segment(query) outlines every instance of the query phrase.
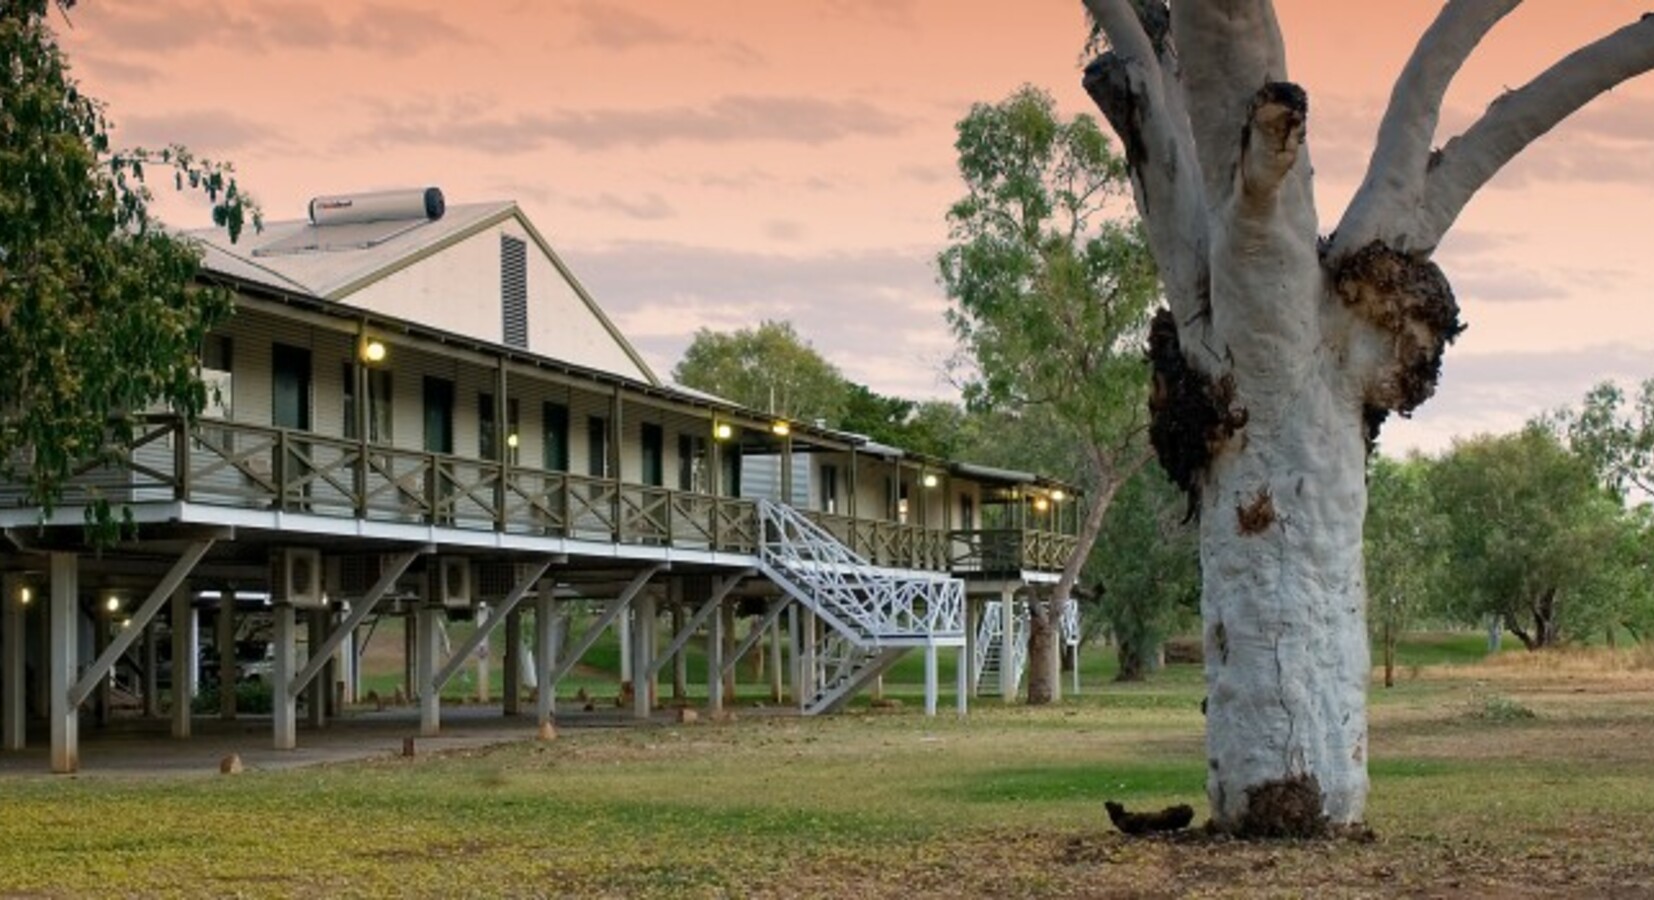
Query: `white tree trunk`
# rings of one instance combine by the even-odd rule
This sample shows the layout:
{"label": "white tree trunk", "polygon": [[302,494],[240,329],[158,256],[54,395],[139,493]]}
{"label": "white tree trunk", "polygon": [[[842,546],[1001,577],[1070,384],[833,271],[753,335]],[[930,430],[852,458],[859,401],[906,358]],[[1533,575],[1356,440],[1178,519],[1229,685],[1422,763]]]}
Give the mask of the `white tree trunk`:
{"label": "white tree trunk", "polygon": [[1086,70],[1085,86],[1121,139],[1170,307],[1150,329],[1152,440],[1166,472],[1200,502],[1206,656],[1209,797],[1216,826],[1247,834],[1305,835],[1362,820],[1367,789],[1366,692],[1370,674],[1362,552],[1366,445],[1389,412],[1408,413],[1433,395],[1445,346],[1462,330],[1451,288],[1428,256],[1474,193],[1526,146],[1596,95],[1654,66],[1654,16],[1647,16],[1566,57],[1528,84],[1501,97],[1462,135],[1442,144],[1436,132],[1442,97],[1479,42],[1520,0],[1448,0],[1398,79],[1366,177],[1335,234],[1319,239],[1304,136],[1309,100],[1287,80],[1285,48],[1271,0],[1084,0],[1110,48]]}
{"label": "white tree trunk", "polygon": [[1320,809],[1333,824],[1361,822],[1367,789],[1365,700],[1370,668],[1365,626],[1365,600],[1361,537],[1365,505],[1364,454],[1359,407],[1336,395],[1316,373],[1289,397],[1282,396],[1271,411],[1240,386],[1252,414],[1241,447],[1214,460],[1203,496],[1201,529],[1207,709],[1208,791],[1213,817],[1220,823],[1246,831],[1250,791],[1310,775],[1321,792]]}

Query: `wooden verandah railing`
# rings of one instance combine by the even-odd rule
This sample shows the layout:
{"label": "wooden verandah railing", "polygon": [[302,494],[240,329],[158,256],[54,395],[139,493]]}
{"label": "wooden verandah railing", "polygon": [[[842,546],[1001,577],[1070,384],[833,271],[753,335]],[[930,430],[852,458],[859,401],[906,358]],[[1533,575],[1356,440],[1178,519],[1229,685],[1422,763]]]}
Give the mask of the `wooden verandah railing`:
{"label": "wooden verandah railing", "polygon": [[[295,430],[203,419],[190,428],[177,416],[151,416],[136,421],[132,446],[83,466],[65,488],[58,505],[75,506],[101,499],[117,505],[178,500],[212,506],[281,511],[376,521],[755,554],[759,548],[758,517],[754,501],[637,484],[492,461],[371,444]],[[871,564],[892,568],[993,573],[1029,569],[1059,570],[1072,546],[1073,536],[1020,530],[954,531],[810,512],[805,514]],[[20,485],[0,483],[0,506],[17,507],[27,503]]]}

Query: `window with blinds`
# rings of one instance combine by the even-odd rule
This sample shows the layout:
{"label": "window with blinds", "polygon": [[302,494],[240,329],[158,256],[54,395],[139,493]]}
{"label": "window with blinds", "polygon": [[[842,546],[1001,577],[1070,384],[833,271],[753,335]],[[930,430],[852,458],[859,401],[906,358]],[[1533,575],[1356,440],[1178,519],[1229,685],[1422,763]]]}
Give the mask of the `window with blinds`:
{"label": "window with blinds", "polygon": [[526,245],[524,241],[505,235],[501,235],[501,296],[503,331],[503,343],[508,346],[527,349],[528,345],[526,262]]}

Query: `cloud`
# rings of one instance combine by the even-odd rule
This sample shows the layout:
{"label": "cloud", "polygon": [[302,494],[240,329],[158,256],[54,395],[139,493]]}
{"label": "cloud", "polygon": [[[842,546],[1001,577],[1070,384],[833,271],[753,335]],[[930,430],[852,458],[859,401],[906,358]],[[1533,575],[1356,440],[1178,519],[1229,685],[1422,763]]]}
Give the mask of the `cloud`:
{"label": "cloud", "polygon": [[890,27],[906,31],[917,30],[919,24],[917,0],[826,0],[822,11],[829,17],[857,19],[871,21]]}
{"label": "cloud", "polygon": [[907,118],[862,100],[833,100],[796,96],[726,95],[699,107],[611,108],[488,116],[485,106],[467,101],[440,111],[422,103],[417,110],[399,105],[378,104],[378,123],[350,139],[351,146],[439,146],[508,154],[536,152],[554,143],[580,150],[608,150],[622,147],[651,148],[670,142],[713,144],[772,142],[817,146],[854,138],[881,138],[900,134],[912,124]]}
{"label": "cloud", "polygon": [[175,143],[183,144],[199,154],[213,155],[239,152],[252,148],[286,147],[289,142],[278,130],[237,114],[218,110],[187,110],[168,113],[126,116],[116,122],[115,138],[121,145],[156,149]]}
{"label": "cloud", "polygon": [[76,54],[74,62],[77,68],[82,68],[87,71],[103,84],[118,82],[136,85],[148,85],[153,83],[162,75],[161,68],[141,63],[126,61],[92,52],[82,52]]}
{"label": "cloud", "polygon": [[579,29],[575,40],[579,45],[617,51],[663,48],[709,49],[725,60],[740,65],[754,65],[764,62],[763,54],[741,41],[720,40],[699,35],[636,11],[610,3],[586,0],[569,5],[569,9]]}
{"label": "cloud", "polygon": [[806,233],[805,225],[795,220],[770,220],[765,223],[763,227],[764,234],[772,240],[787,242],[799,242],[805,237]]}
{"label": "cloud", "polygon": [[559,251],[620,328],[663,371],[670,371],[699,327],[722,331],[752,326],[764,319],[787,319],[848,377],[881,391],[920,398],[954,395],[939,374],[955,343],[941,315],[947,304],[935,282],[931,261],[935,251],[924,248],[799,256],[707,248],[660,242],[628,242],[595,247],[563,246]]}
{"label": "cloud", "polygon": [[567,205],[581,210],[614,212],[631,219],[646,221],[658,221],[673,218],[677,215],[676,209],[657,193],[651,192],[637,198],[624,197],[607,192],[594,196],[560,196],[561,201]]}
{"label": "cloud", "polygon": [[90,29],[99,42],[127,53],[150,57],[212,45],[247,52],[364,50],[376,53],[415,53],[429,46],[476,43],[475,37],[444,19],[439,13],[391,3],[365,3],[351,12],[339,13],[336,6],[302,2],[275,4],[251,4],[241,8],[205,0],[153,0],[142,4],[103,3],[87,5]]}
{"label": "cloud", "polygon": [[1411,421],[1392,419],[1381,436],[1381,445],[1388,454],[1415,447],[1429,451],[1447,448],[1453,437],[1513,431],[1533,417],[1564,406],[1577,405],[1588,389],[1604,379],[1633,384],[1654,375],[1654,348],[1619,344],[1602,344],[1573,350],[1479,354],[1447,353],[1437,395],[1422,407]]}

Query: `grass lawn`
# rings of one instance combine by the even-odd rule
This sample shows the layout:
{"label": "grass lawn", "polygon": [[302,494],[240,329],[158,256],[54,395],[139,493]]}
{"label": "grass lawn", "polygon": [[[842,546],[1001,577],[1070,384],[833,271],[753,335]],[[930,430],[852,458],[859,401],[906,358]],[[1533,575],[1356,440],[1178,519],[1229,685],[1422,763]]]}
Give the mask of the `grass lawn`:
{"label": "grass lawn", "polygon": [[1111,831],[1101,808],[1105,798],[1144,808],[1186,801],[1203,808],[1204,766],[1198,671],[1177,666],[1147,684],[1114,687],[1092,679],[1080,701],[1037,711],[983,701],[965,721],[922,718],[915,706],[813,720],[745,715],[734,723],[566,730],[557,742],[220,778],[35,778],[0,781],[0,895],[607,896],[1166,896],[1199,895],[1650,896],[1654,889],[1654,669],[1623,652],[1530,657],[1507,654],[1476,665],[1418,665],[1394,689],[1373,691],[1371,841],[1245,844],[1200,837],[1131,840]]}

